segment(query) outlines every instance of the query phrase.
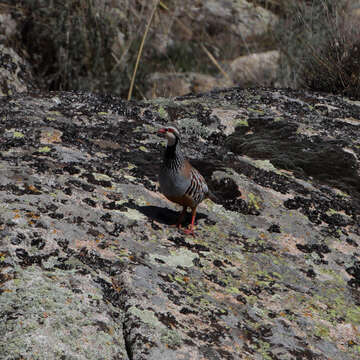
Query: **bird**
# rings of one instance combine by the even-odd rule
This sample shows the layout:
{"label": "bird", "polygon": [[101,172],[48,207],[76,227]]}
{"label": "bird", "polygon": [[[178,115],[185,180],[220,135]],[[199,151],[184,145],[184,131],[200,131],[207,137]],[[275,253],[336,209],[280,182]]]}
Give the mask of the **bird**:
{"label": "bird", "polygon": [[210,196],[210,192],[207,184],[204,178],[197,169],[193,167],[185,156],[182,149],[179,129],[173,126],[169,126],[158,129],[158,134],[167,138],[167,146],[164,153],[162,165],[161,165],[158,179],[159,179],[160,190],[167,199],[184,207],[175,225],[180,228],[186,214],[188,206],[192,212],[192,218],[188,229],[183,230],[186,234],[190,234],[194,236],[194,225],[197,207],[204,199]]}

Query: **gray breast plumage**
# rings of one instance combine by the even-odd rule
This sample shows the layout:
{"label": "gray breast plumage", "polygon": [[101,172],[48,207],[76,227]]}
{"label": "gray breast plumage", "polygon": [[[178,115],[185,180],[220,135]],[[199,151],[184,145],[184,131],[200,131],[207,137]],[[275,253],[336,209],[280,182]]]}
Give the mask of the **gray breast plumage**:
{"label": "gray breast plumage", "polygon": [[192,179],[182,176],[178,170],[172,170],[163,165],[160,170],[159,176],[159,180],[160,190],[165,196],[172,197],[178,197],[184,195],[186,191],[190,185]]}

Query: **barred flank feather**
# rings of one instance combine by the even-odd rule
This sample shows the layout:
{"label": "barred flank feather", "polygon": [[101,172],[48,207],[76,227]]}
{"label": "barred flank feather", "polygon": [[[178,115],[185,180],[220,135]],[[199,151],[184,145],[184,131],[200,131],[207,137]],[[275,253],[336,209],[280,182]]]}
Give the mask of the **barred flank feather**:
{"label": "barred flank feather", "polygon": [[207,197],[208,192],[208,188],[206,183],[204,179],[200,173],[194,168],[192,168],[190,173],[191,179],[191,183],[185,193],[187,195],[194,199],[194,202],[198,204],[199,203],[205,198]]}

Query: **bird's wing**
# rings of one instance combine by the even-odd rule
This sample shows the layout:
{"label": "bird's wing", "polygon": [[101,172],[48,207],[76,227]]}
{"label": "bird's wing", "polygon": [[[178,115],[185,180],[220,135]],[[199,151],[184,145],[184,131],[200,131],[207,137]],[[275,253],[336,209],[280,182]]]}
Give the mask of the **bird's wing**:
{"label": "bird's wing", "polygon": [[191,179],[190,185],[186,191],[186,195],[192,197],[197,204],[199,203],[207,196],[208,192],[208,187],[203,177],[196,168],[192,168],[190,173]]}

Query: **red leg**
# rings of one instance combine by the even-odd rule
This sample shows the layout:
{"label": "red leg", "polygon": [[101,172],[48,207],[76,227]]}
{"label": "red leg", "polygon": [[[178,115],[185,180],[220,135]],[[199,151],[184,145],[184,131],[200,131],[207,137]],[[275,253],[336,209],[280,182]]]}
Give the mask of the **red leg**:
{"label": "red leg", "polygon": [[187,207],[185,206],[184,206],[182,211],[178,219],[176,224],[172,225],[177,227],[180,228],[181,228],[181,225],[183,221],[186,214]]}
{"label": "red leg", "polygon": [[194,230],[193,232],[194,225],[196,214],[196,208],[193,208],[192,211],[192,219],[191,223],[189,227],[190,228],[183,231],[187,234],[192,234],[194,237]]}

